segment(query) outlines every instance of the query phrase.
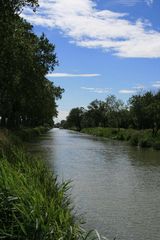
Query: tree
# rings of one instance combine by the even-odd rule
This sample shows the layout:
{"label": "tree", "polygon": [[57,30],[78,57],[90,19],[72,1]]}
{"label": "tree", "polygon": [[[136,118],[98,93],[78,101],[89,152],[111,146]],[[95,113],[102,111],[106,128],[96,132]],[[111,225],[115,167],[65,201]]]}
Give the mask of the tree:
{"label": "tree", "polygon": [[105,112],[106,114],[105,103],[102,101],[100,101],[96,99],[96,100],[93,101],[89,104],[87,113],[86,114],[86,120],[88,117],[88,124],[91,126],[89,127],[94,127],[105,126],[106,120],[106,116]]}
{"label": "tree", "polygon": [[129,100],[130,108],[130,112],[133,120],[133,124],[135,128],[142,129],[151,128],[152,126],[152,124],[150,112],[151,108],[149,108],[149,105],[154,102],[154,97],[152,93],[153,92],[148,91],[142,95],[140,94],[132,96]]}
{"label": "tree", "polygon": [[84,109],[82,108],[73,108],[70,112],[67,118],[67,126],[70,128],[74,128],[79,131],[80,131],[82,127],[81,126],[81,122],[83,117]]}
{"label": "tree", "polygon": [[148,118],[148,122],[150,126],[150,128],[152,128],[153,135],[157,135],[157,133],[160,128],[160,90],[158,93],[154,95],[152,93],[152,96],[148,102],[148,104],[145,109],[146,110],[146,114]]}
{"label": "tree", "polygon": [[114,95],[111,95],[107,97],[105,101],[106,109],[106,113],[108,122],[108,126],[113,127],[120,128],[121,124],[122,115],[124,108],[124,104],[121,100],[116,98]]}
{"label": "tree", "polygon": [[20,13],[23,9],[25,6],[29,6],[35,9],[37,6],[38,8],[38,0],[0,0],[0,7],[1,5],[0,9],[7,17],[12,14]]}
{"label": "tree", "polygon": [[58,63],[55,51],[55,46],[48,41],[44,34],[39,37],[34,34],[32,30],[32,26],[19,16],[19,11],[21,11],[25,5],[29,5],[33,7],[38,5],[36,0],[6,0],[1,2],[0,13],[0,30],[1,32],[0,41],[0,107],[1,127],[18,127],[22,125],[33,126],[46,123],[53,124],[53,117],[57,115],[56,104],[55,100],[61,97],[63,90],[59,87],[57,87],[46,79],[46,74],[54,70],[55,67]]}
{"label": "tree", "polygon": [[143,128],[144,120],[144,106],[143,104],[141,95],[136,95],[132,96],[129,100],[130,108],[130,112],[132,117],[133,125],[136,128],[141,129]]}

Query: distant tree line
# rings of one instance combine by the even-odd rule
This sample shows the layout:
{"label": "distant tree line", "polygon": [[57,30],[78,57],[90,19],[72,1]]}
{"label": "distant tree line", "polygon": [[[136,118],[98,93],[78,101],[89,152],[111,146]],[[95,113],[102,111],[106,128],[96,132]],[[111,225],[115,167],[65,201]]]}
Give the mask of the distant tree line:
{"label": "distant tree line", "polygon": [[57,87],[45,77],[47,73],[54,70],[54,68],[58,63],[55,51],[55,46],[48,41],[44,34],[39,37],[34,33],[31,25],[19,15],[26,5],[33,7],[33,11],[38,5],[37,0],[0,0],[0,126],[3,127],[13,128],[23,126],[34,126],[48,124],[53,125],[53,117],[57,115],[56,103],[56,99],[61,98],[63,90],[59,87]]}
{"label": "distant tree line", "polygon": [[106,127],[119,128],[117,129],[123,128],[146,129],[152,129],[155,136],[160,128],[160,90],[156,93],[151,93],[153,92],[149,91],[142,94],[137,94],[132,96],[129,100],[126,106],[123,101],[118,99],[113,95],[106,97],[105,101],[95,100],[90,103],[86,109],[81,107],[79,108],[73,108],[70,112],[66,120],[61,122],[60,126],[66,128],[73,128],[80,131],[82,128],[97,127]]}

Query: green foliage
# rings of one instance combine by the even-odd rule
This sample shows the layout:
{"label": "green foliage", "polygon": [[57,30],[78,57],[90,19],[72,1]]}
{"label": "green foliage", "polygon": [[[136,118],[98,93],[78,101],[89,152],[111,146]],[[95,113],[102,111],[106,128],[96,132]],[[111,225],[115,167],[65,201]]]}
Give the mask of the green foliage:
{"label": "green foliage", "polygon": [[[129,125],[129,112],[127,108],[122,101],[118,99],[113,95],[106,97],[105,101],[101,101],[97,100],[97,99],[91,102],[87,108],[87,109],[82,108],[75,108],[71,110],[69,114],[65,123],[64,122],[62,123],[63,127],[67,128],[71,128],[75,126],[79,126],[79,129],[83,128],[104,127],[110,127],[115,128],[128,127]],[[78,125],[77,122],[77,118],[73,117],[73,110],[75,113],[75,109],[76,110],[80,111],[80,116],[78,119]]]}
{"label": "green foliage", "polygon": [[[80,227],[80,222],[74,214],[72,205],[69,197],[68,190],[70,189],[69,182],[65,183],[59,184],[47,165],[46,162],[39,158],[31,156],[32,155],[26,153],[20,145],[15,146],[14,143],[17,137],[14,133],[4,129],[3,131],[0,131],[0,143],[5,141],[5,147],[0,145],[1,152],[0,157],[0,235],[0,239],[43,240],[58,240],[62,239],[67,240],[105,240],[106,238],[100,236],[98,232],[94,230],[88,232]],[[41,127],[34,130],[41,133],[45,129]]]}
{"label": "green foliage", "polygon": [[139,140],[139,134],[137,132],[133,134],[130,139],[130,144],[134,146],[138,146]]}
{"label": "green foliage", "polygon": [[141,130],[127,129],[103,128],[85,128],[80,132],[84,133],[99,137],[110,138],[116,140],[127,141],[133,146],[148,147],[146,148],[152,147],[157,150],[160,150],[160,134],[153,136],[152,131],[153,130]]}
{"label": "green foliage", "polygon": [[59,239],[62,237],[67,240],[70,239],[76,239],[79,229],[71,212],[70,201],[66,193],[68,189],[68,184],[66,183],[59,185],[56,180],[48,169],[43,161],[35,158],[31,158],[21,150],[16,148],[12,148],[10,153],[14,159],[14,163],[4,157],[0,162],[0,187],[1,191],[0,198],[0,213],[1,217],[0,222],[0,238],[15,239],[38,239],[36,240],[45,239]]}
{"label": "green foliage", "polygon": [[81,123],[83,115],[83,108],[73,108],[70,112],[68,117],[67,118],[67,127],[72,128],[72,129],[80,131],[82,127],[81,128]]}
{"label": "green foliage", "polygon": [[152,147],[155,139],[154,138],[153,134],[152,136],[152,131],[150,130],[144,130],[140,132],[142,133],[141,134],[138,145],[141,147],[145,147],[144,148],[148,147]]}
{"label": "green foliage", "polygon": [[38,5],[38,0],[1,0],[1,9],[2,7],[4,11],[14,12],[12,13],[16,14],[14,13],[19,13],[19,11],[22,11],[24,6],[28,5],[26,6],[37,7]]}
{"label": "green foliage", "polygon": [[[82,129],[87,128],[87,129],[92,128],[110,128],[115,129],[115,133],[113,133],[113,137],[122,140],[128,140],[132,137],[131,142],[135,145],[139,144],[143,146],[147,145],[151,145],[150,140],[145,139],[141,139],[140,143],[138,137],[132,135],[132,129],[141,130],[152,129],[152,134],[155,138],[160,128],[160,91],[153,93],[149,91],[142,94],[133,95],[129,100],[128,106],[125,106],[123,102],[115,97],[114,95],[109,96],[103,101],[95,100],[91,102],[87,108],[82,110],[79,120],[79,125]],[[66,121],[58,126],[66,128],[71,128],[75,126],[77,119],[71,115],[75,109],[72,109],[69,114]],[[97,134],[103,136],[104,132],[103,131]],[[126,129],[128,130],[122,133],[122,129]],[[107,135],[108,138],[108,132]]]}
{"label": "green foliage", "polygon": [[134,126],[139,129],[147,129],[151,128],[153,132],[153,136],[154,134],[156,135],[160,127],[160,99],[159,94],[160,96],[160,91],[155,94],[153,94],[153,93],[149,91],[141,95],[135,95],[131,97],[129,101],[130,105],[130,113],[133,120],[133,126]]}
{"label": "green foliage", "polygon": [[98,137],[111,138],[115,138],[117,135],[117,129],[109,128],[105,128],[100,127],[96,128],[85,128],[80,132],[90,134]]}
{"label": "green foliage", "polygon": [[[11,134],[11,136],[18,137],[20,137],[18,138],[22,141],[29,141],[38,136],[44,133],[48,130],[50,129],[48,127],[40,126],[41,127],[29,128],[23,128],[19,130],[15,131],[15,133],[13,134]],[[13,141],[14,143],[16,142],[14,141]]]}
{"label": "green foliage", "polygon": [[152,142],[150,138],[144,137],[143,138],[139,140],[139,146],[141,147],[145,147],[143,148],[147,147],[147,148],[152,146]]}
{"label": "green foliage", "polygon": [[156,150],[160,150],[160,140],[159,142],[158,140],[153,143],[153,148]]}
{"label": "green foliage", "polygon": [[121,140],[121,141],[125,140],[125,138],[123,134],[124,133],[118,133],[117,136],[117,140]]}
{"label": "green foliage", "polygon": [[54,70],[55,67],[58,63],[55,51],[55,46],[48,41],[44,34],[39,37],[35,35],[32,30],[32,26],[19,16],[18,12],[22,10],[25,5],[33,6],[37,6],[37,0],[4,0],[1,2],[0,15],[0,77],[0,118],[1,116],[0,127],[17,128],[21,126],[36,126],[48,124],[53,127],[53,117],[57,117],[57,109],[56,100],[60,98],[64,90],[59,87],[57,87],[46,78],[46,74]]}

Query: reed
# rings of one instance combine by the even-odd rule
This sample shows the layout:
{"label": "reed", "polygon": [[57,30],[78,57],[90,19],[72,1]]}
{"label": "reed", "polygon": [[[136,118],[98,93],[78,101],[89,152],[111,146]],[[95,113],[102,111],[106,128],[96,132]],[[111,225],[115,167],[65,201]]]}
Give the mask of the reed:
{"label": "reed", "polygon": [[89,134],[94,136],[107,138],[111,139],[124,141],[128,141],[130,145],[137,146],[141,147],[146,148],[152,147],[157,150],[160,150],[160,132],[158,132],[156,136],[152,134],[152,130],[150,129],[143,130],[127,129],[105,128],[100,127],[96,128],[86,128],[81,131],[83,133]]}
{"label": "reed", "polygon": [[47,239],[59,239],[63,237],[63,239],[76,239],[77,233],[79,232],[79,228],[75,218],[72,212],[72,208],[67,193],[68,188],[68,183],[58,184],[54,176],[48,169],[45,163],[41,159],[30,157],[22,150],[15,147],[11,149],[10,160],[4,156],[0,160],[0,217],[1,215],[0,224],[0,239],[28,239],[32,240]]}
{"label": "reed", "polygon": [[8,133],[1,134],[0,142],[4,142],[0,147],[0,217],[0,239],[14,240],[86,240],[96,240],[106,239],[101,237],[96,230],[88,232],[81,228],[80,221],[74,212],[74,209],[70,199],[68,191],[70,187],[69,183],[65,182],[61,184],[58,183],[56,178],[50,170],[46,162],[39,157],[28,154],[21,145],[14,145],[13,140],[17,138],[9,137]]}

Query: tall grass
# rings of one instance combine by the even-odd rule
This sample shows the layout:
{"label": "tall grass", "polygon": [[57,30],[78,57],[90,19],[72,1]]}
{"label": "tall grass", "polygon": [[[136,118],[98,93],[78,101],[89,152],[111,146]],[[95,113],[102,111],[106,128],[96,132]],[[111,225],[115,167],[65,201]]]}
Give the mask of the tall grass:
{"label": "tall grass", "polygon": [[12,133],[12,136],[17,136],[23,141],[29,141],[36,137],[37,137],[42,134],[49,130],[50,128],[46,126],[45,127],[43,126],[38,126],[40,127],[30,128],[23,128],[15,131],[13,135]]}
{"label": "tall grass", "polygon": [[155,136],[153,136],[152,132],[153,131],[149,129],[145,130],[124,129],[108,128],[104,128],[98,127],[100,128],[87,128],[82,130],[81,132],[89,134],[100,137],[109,138],[117,140],[128,141],[130,145],[142,147],[152,147],[157,150],[160,150],[160,133],[159,133]]}
{"label": "tall grass", "polygon": [[1,134],[0,143],[4,142],[0,147],[1,151],[0,152],[0,239],[14,240],[91,240],[95,239],[100,240],[105,238],[101,237],[96,230],[94,231],[87,232],[81,228],[80,223],[74,212],[72,204],[71,204],[68,192],[69,186],[68,182],[66,183],[59,184],[53,174],[49,169],[44,160],[30,155],[20,146],[16,147],[6,133]]}
{"label": "tall grass", "polygon": [[[11,151],[11,159],[6,159],[5,155],[0,160],[0,217],[1,215],[0,224],[0,239],[28,239],[32,240],[49,239],[59,239],[63,237],[63,239],[75,239],[79,231],[78,225],[73,214],[68,196],[67,197],[68,184],[66,183],[59,185],[53,175],[48,169],[46,165],[42,160],[35,158],[31,158],[21,150],[14,148]],[[16,161],[13,162],[13,156]]]}

